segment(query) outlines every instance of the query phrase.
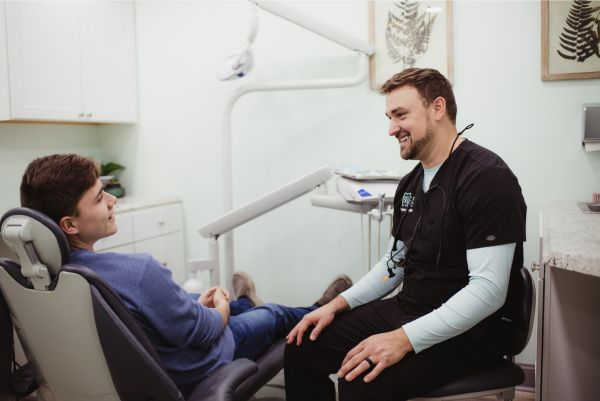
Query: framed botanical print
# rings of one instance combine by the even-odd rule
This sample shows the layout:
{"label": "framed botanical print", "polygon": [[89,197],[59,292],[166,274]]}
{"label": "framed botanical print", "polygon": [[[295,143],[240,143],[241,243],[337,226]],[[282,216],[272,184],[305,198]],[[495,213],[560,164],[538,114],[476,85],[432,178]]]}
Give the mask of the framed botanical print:
{"label": "framed botanical print", "polygon": [[555,1],[542,0],[541,4],[542,12],[542,80],[556,80],[579,79],[600,78],[600,1],[583,0]]}
{"label": "framed botanical print", "polygon": [[407,68],[415,67],[436,69],[452,81],[453,65],[453,25],[452,2],[443,0],[398,0],[392,1],[370,0],[369,4],[370,30],[370,40],[375,46],[375,52],[370,59],[370,78],[371,88],[377,90],[391,76]]}

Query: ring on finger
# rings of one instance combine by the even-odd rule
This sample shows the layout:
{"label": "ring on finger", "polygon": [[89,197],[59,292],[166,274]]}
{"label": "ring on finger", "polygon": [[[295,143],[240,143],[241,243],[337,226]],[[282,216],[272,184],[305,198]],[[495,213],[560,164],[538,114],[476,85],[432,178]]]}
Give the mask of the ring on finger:
{"label": "ring on finger", "polygon": [[369,357],[367,357],[363,360],[366,361],[368,363],[371,369],[375,367],[376,365],[375,361],[374,363],[373,360]]}

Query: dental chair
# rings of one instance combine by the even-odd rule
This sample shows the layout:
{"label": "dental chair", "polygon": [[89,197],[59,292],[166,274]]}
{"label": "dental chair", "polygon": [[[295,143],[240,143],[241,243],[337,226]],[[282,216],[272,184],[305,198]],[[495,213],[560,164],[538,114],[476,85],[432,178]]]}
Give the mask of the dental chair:
{"label": "dental chair", "polygon": [[413,401],[432,401],[461,400],[493,395],[498,399],[509,401],[515,398],[515,387],[523,383],[525,375],[521,367],[516,364],[514,356],[521,353],[529,341],[533,324],[533,305],[535,298],[535,289],[533,285],[531,275],[526,268],[522,267],[517,275],[511,277],[507,299],[514,299],[513,304],[509,306],[507,315],[511,316],[511,323],[517,331],[515,336],[509,354],[490,367],[477,371],[433,389],[417,398],[413,398]]}
{"label": "dental chair", "polygon": [[[0,306],[4,306],[6,324],[13,325],[23,347],[27,360],[31,362],[46,394],[39,397],[44,400],[61,401],[244,401],[249,399],[283,367],[283,341],[275,344],[256,362],[245,359],[238,359],[220,368],[198,385],[186,400],[169,377],[157,353],[119,297],[102,278],[86,267],[69,264],[69,247],[67,239],[56,223],[41,213],[27,208],[16,208],[6,212],[0,221],[2,238],[17,255],[19,262],[0,257]],[[15,350],[7,351],[8,345],[12,348],[12,328],[3,327],[0,343],[0,356],[4,357]],[[0,369],[0,399],[14,393],[8,383],[11,373]],[[7,367],[6,361],[0,361],[3,367]]]}

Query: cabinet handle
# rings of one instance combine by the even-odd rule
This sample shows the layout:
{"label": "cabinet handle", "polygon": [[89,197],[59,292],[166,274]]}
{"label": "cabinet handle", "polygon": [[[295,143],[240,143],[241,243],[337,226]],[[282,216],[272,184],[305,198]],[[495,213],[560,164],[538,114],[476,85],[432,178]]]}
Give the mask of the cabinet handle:
{"label": "cabinet handle", "polygon": [[168,267],[168,263],[165,261],[160,263],[162,264],[161,265],[165,267]]}
{"label": "cabinet handle", "polygon": [[79,114],[78,112],[78,117],[81,118],[82,118],[86,115],[82,112],[80,112]]}
{"label": "cabinet handle", "polygon": [[86,117],[89,118],[93,117],[92,116],[92,113],[87,113]]}
{"label": "cabinet handle", "polygon": [[161,228],[162,227],[165,225],[165,221],[163,220],[159,221],[158,220],[158,224]]}

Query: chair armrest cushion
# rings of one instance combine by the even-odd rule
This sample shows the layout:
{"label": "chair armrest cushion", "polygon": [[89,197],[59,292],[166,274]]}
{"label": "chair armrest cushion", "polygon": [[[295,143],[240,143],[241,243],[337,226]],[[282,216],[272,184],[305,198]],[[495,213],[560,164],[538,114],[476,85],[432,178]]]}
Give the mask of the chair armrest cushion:
{"label": "chair armrest cushion", "polygon": [[232,401],[235,390],[242,382],[257,371],[258,367],[256,363],[247,359],[238,359],[218,369],[205,379],[198,384],[189,397],[187,401]]}

